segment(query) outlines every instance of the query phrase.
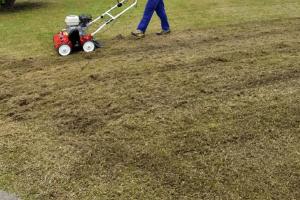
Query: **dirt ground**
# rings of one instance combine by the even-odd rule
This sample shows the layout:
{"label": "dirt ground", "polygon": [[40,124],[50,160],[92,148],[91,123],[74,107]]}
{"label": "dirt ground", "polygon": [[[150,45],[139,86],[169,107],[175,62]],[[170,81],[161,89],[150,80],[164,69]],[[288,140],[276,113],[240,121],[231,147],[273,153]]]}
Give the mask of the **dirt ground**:
{"label": "dirt ground", "polygon": [[91,54],[76,53],[66,58],[55,57],[29,58],[18,60],[0,57],[0,183],[24,199],[196,199],[300,199],[300,18],[287,19],[234,25],[213,29],[174,31],[170,36],[160,37],[149,35],[145,39],[136,41],[130,37],[119,36],[111,40],[104,41],[104,47]]}

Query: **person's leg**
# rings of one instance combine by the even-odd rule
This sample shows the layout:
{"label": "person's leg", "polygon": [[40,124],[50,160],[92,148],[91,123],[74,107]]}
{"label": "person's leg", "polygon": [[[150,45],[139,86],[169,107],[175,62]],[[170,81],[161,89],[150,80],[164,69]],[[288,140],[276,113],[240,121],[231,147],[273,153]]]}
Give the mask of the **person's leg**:
{"label": "person's leg", "polygon": [[139,24],[137,29],[143,32],[145,32],[150,22],[154,12],[155,11],[157,6],[160,1],[161,0],[148,0],[146,5],[143,17],[140,23]]}
{"label": "person's leg", "polygon": [[170,26],[168,20],[167,14],[166,14],[164,2],[163,0],[159,0],[159,2],[155,10],[161,21],[161,26],[163,31],[168,31],[170,30]]}

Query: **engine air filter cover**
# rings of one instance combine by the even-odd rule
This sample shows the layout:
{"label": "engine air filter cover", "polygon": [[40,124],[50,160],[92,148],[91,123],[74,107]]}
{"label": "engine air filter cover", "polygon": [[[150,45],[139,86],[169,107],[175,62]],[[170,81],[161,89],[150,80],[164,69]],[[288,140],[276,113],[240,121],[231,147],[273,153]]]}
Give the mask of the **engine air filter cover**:
{"label": "engine air filter cover", "polygon": [[70,16],[66,16],[65,21],[66,25],[69,26],[78,26],[80,22],[80,20],[79,16],[75,15],[68,15]]}

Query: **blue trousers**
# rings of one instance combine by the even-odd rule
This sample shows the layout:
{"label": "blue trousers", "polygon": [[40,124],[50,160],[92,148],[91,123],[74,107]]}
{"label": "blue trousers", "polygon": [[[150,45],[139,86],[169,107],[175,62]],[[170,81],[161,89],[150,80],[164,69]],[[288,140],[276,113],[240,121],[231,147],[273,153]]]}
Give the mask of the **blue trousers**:
{"label": "blue trousers", "polygon": [[143,17],[140,23],[139,24],[137,29],[142,31],[145,32],[150,22],[154,12],[155,11],[159,17],[161,21],[161,23],[162,29],[166,31],[170,29],[169,23],[168,20],[165,9],[164,2],[163,0],[148,0],[146,5]]}

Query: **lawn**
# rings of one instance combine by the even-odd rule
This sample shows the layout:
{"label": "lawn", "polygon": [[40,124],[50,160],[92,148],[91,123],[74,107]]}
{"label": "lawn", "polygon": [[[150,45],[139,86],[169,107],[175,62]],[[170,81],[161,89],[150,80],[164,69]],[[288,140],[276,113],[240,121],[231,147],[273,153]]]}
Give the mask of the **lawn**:
{"label": "lawn", "polygon": [[[109,8],[116,1],[104,0],[77,1],[65,0],[61,1],[55,0],[47,1],[43,0],[19,0],[16,6],[16,12],[10,12],[0,11],[0,45],[0,54],[5,56],[16,57],[22,57],[51,56],[55,55],[52,50],[52,38],[53,34],[64,28],[64,17],[69,14],[74,14],[89,13],[96,16]],[[174,30],[178,30],[195,29],[243,23],[251,21],[259,21],[284,18],[298,17],[300,8],[298,0],[253,0],[249,1],[229,0],[192,0],[186,1],[176,0],[166,1],[170,20]],[[135,29],[144,7],[145,0],[140,0],[137,9],[131,12],[113,25],[108,31],[98,35],[98,39],[105,39],[113,37],[119,34],[128,35],[131,31]],[[153,22],[156,26],[151,27],[149,31],[153,32],[154,27],[158,28],[158,19]]]}
{"label": "lawn", "polygon": [[157,17],[153,21],[145,39],[136,41],[128,34],[137,26],[145,1],[141,1],[136,9],[131,12],[98,37],[105,46],[89,54],[81,52],[75,53],[66,58],[59,57],[52,47],[52,35],[64,26],[64,16],[73,13],[90,13],[94,15],[112,5],[111,1],[69,1],[18,1],[14,11],[0,10],[0,189],[17,194],[24,200],[153,199],[264,199],[300,199],[300,2],[295,0],[253,0],[249,1],[227,0],[194,0],[186,1],[176,0],[166,1],[173,33],[165,37],[158,37],[153,33],[160,29]]}

